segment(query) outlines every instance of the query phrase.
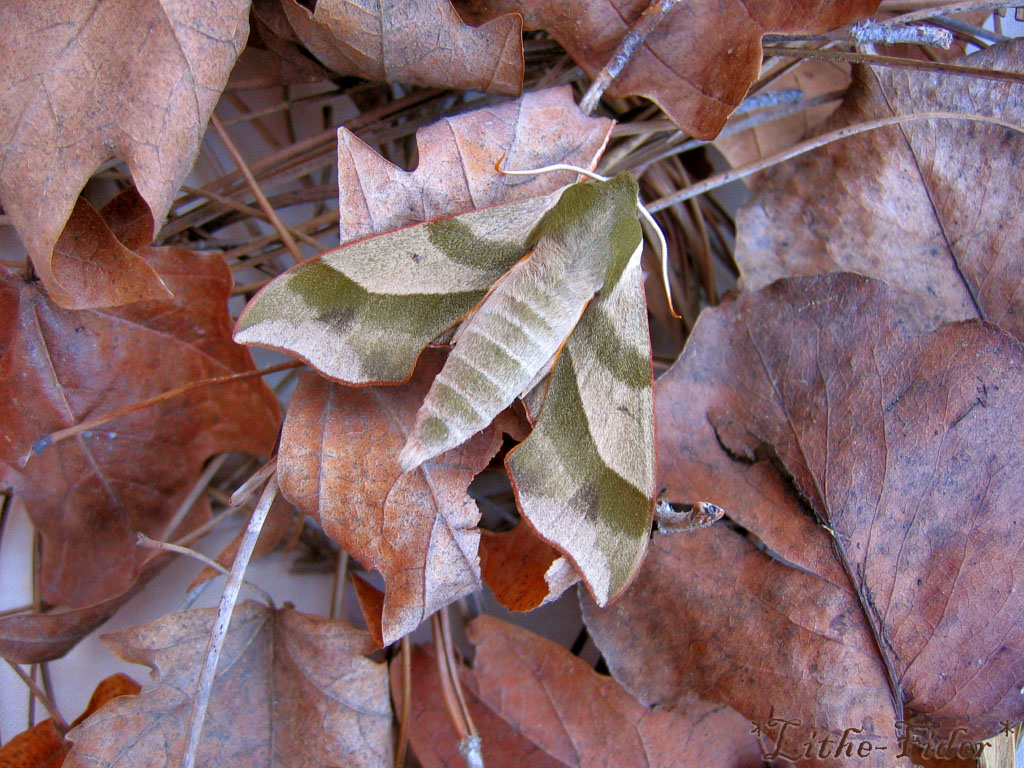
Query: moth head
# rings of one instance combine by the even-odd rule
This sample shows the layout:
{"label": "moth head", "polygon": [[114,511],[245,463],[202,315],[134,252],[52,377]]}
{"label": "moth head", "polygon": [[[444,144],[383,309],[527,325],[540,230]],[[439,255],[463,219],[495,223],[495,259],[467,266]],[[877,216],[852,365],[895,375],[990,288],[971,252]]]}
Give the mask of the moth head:
{"label": "moth head", "polygon": [[[646,224],[649,231],[653,233],[661,268],[661,275],[669,309],[673,317],[677,319],[682,319],[674,308],[668,274],[668,261],[667,244],[663,232],[652,215],[637,197],[637,209],[640,215],[642,224]],[[604,182],[610,181],[610,178],[580,167],[569,164],[555,164],[534,169],[510,170],[500,167],[506,155],[502,154],[494,167],[497,172],[506,175],[533,175],[541,173],[556,171],[572,171],[597,181]]]}

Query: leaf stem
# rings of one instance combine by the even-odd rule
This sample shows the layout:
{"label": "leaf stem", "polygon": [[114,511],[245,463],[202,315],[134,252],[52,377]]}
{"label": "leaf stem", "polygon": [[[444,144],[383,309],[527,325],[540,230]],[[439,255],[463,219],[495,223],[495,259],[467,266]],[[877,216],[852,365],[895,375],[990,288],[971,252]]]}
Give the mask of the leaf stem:
{"label": "leaf stem", "polygon": [[177,388],[129,405],[107,414],[87,420],[76,425],[52,432],[36,441],[27,455],[21,459],[22,468],[33,455],[38,455],[49,446],[97,427],[111,420],[149,407],[198,388],[233,382],[270,374],[304,365],[302,361],[294,360],[266,368],[194,381]]}

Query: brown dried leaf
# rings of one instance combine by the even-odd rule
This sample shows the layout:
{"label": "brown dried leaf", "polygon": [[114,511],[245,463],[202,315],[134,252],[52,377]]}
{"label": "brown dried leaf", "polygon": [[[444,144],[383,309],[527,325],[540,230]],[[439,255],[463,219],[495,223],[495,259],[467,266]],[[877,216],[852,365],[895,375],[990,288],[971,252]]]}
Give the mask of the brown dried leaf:
{"label": "brown dried leaf", "polygon": [[547,194],[575,180],[571,172],[549,173],[528,177],[501,176],[493,167],[504,156],[503,169],[530,169],[563,162],[592,169],[607,143],[614,123],[609,119],[585,117],[574,102],[569,86],[528,93],[515,102],[476,110],[439,121],[418,131],[419,165],[410,173],[388,162],[347,129],[339,128],[339,224],[342,243],[418,223],[494,205],[513,202]]}
{"label": "brown dried leaf", "polygon": [[281,6],[298,39],[325,66],[339,73],[376,81],[517,95],[521,92],[523,83],[522,19],[516,15],[504,15],[476,28],[464,24],[448,0],[390,0],[386,2],[354,3],[349,0],[317,0],[312,14],[305,5],[293,0],[280,0]]}
{"label": "brown dried leaf", "polygon": [[[99,213],[83,198],[79,198],[63,231],[54,247],[50,267],[53,279],[60,288],[49,292],[52,299],[62,298],[56,303],[75,309],[95,309],[123,305],[142,300],[166,300],[174,298],[172,293],[143,257],[121,243]],[[141,245],[149,245],[151,237]],[[146,205],[136,196],[140,204]]]}
{"label": "brown dried leaf", "polygon": [[[84,607],[37,613],[23,613],[0,617],[0,657],[22,664],[42,663],[63,657],[71,648],[110,618],[156,574],[168,558],[166,553],[145,561],[137,579],[125,592]],[[205,511],[209,507],[203,502]]]}
{"label": "brown dried leaf", "polygon": [[[907,330],[884,284],[848,274],[783,281],[703,313],[681,359],[657,384],[661,480],[671,498],[711,498],[780,558],[776,560],[721,523],[697,534],[658,538],[629,594],[603,612],[587,601],[584,617],[615,675],[644,702],[669,707],[695,693],[725,702],[763,725],[771,717],[799,720],[780,745],[792,755],[815,729],[836,741],[845,728],[863,728],[854,738],[875,745],[859,764],[893,765],[898,749],[893,725],[908,711],[945,739],[961,724],[967,729],[959,738],[981,739],[1024,717],[1020,658],[1024,629],[1018,619],[1024,590],[1012,566],[1024,541],[1017,505],[1023,452],[1014,430],[1024,416],[1024,348],[1009,336],[978,322],[955,324],[918,337]],[[841,758],[819,764],[847,765]]]}
{"label": "brown dried leaf", "polygon": [[248,43],[249,48],[257,47],[265,49],[273,54],[272,61],[279,71],[282,81],[286,83],[307,83],[330,79],[332,75],[330,71],[315,61],[299,43],[284,11],[281,0],[253,0],[251,10],[251,31]]}
{"label": "brown dried leaf", "polygon": [[385,579],[386,591],[382,620],[382,643],[387,645],[411,631],[432,612],[479,587],[479,510],[466,491],[473,477],[485,467],[501,446],[502,430],[493,424],[468,442],[403,475],[397,459],[432,380],[442,365],[441,353],[425,351],[409,383],[398,387],[346,387],[304,372],[291,401],[282,434],[278,465],[282,493],[304,513],[317,517],[326,532],[366,568],[378,570]]}
{"label": "brown dried leaf", "polygon": [[[739,213],[736,258],[743,272],[741,286],[754,290],[784,276],[851,270],[884,280],[903,292],[902,304],[931,324],[979,316],[1024,339],[1024,311],[1018,243],[1024,238],[1024,221],[1018,214],[1024,179],[1018,160],[1024,150],[1024,135],[991,125],[953,120],[914,121],[845,139],[773,169],[758,195]],[[1024,85],[1006,82],[902,70],[860,68],[846,103],[824,127],[828,129],[891,115],[935,110],[981,114],[1019,125],[1024,123]],[[1024,40],[995,45],[964,60],[971,65],[1024,73]]]}
{"label": "brown dried leaf", "polygon": [[529,611],[556,599],[581,578],[577,570],[554,548],[541,539],[527,522],[522,521],[512,529],[498,534],[483,530],[480,546],[481,571],[484,579],[500,604],[512,611]]}
{"label": "brown dried leaf", "polygon": [[385,594],[372,585],[369,581],[359,574],[352,571],[351,576],[354,591],[369,633],[374,639],[377,647],[383,648],[383,611]]}
{"label": "brown dried leaf", "polygon": [[[477,650],[473,669],[460,670],[472,716],[482,736],[484,760],[488,766],[613,766],[617,768],[695,765],[712,767],[749,768],[762,765],[759,748],[743,718],[727,707],[695,700],[683,714],[652,710],[640,704],[612,679],[601,675],[560,646],[523,629],[483,615],[472,622],[467,631]],[[425,768],[459,765],[457,739],[444,710],[433,656],[417,648],[413,657],[412,747]],[[392,694],[398,702],[401,698],[401,663],[392,662]]]}
{"label": "brown dried leaf", "polygon": [[[53,250],[84,185],[95,169],[112,157],[123,158],[151,212],[153,226],[164,218],[176,191],[192,166],[209,117],[248,34],[248,2],[241,0],[213,5],[116,0],[99,4],[85,0],[73,0],[59,5],[28,3],[5,4],[0,12],[0,61],[5,62],[8,86],[0,99],[0,198],[53,300],[65,307],[96,306],[74,292],[84,279],[71,263],[58,257],[51,262]],[[114,292],[119,302],[134,285],[139,299],[149,299],[161,286],[128,258],[135,273]],[[93,303],[102,290],[93,286],[87,295]],[[104,281],[117,270],[103,267]]]}
{"label": "brown dried leaf", "polygon": [[[197,756],[197,764],[210,767],[246,765],[285,766],[389,766],[391,762],[391,714],[387,694],[386,668],[364,657],[373,647],[368,635],[341,622],[302,614],[287,608],[273,611],[250,601],[237,606],[226,638]],[[124,660],[150,666],[159,682],[135,696],[117,699],[67,735],[75,744],[64,766],[180,765],[189,711],[217,609],[209,608],[172,614],[152,623],[103,636],[108,646]]]}
{"label": "brown dried leaf", "polygon": [[[797,2],[742,2],[738,0],[690,0],[678,3],[653,31],[606,93],[611,97],[642,95],[657,103],[679,127],[699,138],[712,139],[758,77],[762,58],[761,37],[768,33],[797,34],[822,32],[870,15],[878,7],[878,0],[801,0]],[[591,78],[608,62],[625,35],[651,3],[647,0],[614,0],[603,2],[551,0],[527,2],[520,0],[460,0],[456,4],[465,19],[480,21],[508,12],[522,12],[526,29],[544,29],[556,38]]]}
{"label": "brown dried leaf", "polygon": [[72,745],[66,741],[51,719],[47,719],[27,730],[15,736],[0,748],[0,768],[61,768]]}
{"label": "brown dried leaf", "polygon": [[[72,746],[64,737],[50,718],[15,736],[0,748],[0,768],[60,768]],[[115,697],[139,693],[141,687],[127,675],[119,673],[102,680],[95,690],[86,709],[72,725],[77,725]]]}
{"label": "brown dried leaf", "polygon": [[175,293],[174,302],[143,302],[108,310],[72,311],[57,307],[38,286],[6,273],[0,276],[0,313],[9,336],[0,340],[0,419],[5,425],[5,439],[0,445],[0,482],[10,485],[22,499],[43,539],[42,592],[46,603],[85,607],[125,593],[153,552],[136,547],[135,531],[157,538],[185,533],[208,516],[208,503],[203,496],[174,533],[163,530],[211,455],[231,450],[265,456],[273,447],[280,419],[277,398],[258,378],[194,390],[153,407],[138,411],[45,449],[22,467],[20,462],[37,440],[50,433],[197,380],[253,369],[250,352],[232,341],[226,303],[233,283],[223,258],[179,249],[143,249],[150,264]]}

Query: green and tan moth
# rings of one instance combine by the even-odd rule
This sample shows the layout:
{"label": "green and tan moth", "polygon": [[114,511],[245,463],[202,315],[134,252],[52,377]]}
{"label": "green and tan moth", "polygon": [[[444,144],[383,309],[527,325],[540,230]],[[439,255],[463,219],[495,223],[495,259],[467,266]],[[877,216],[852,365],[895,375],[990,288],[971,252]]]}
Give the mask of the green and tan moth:
{"label": "green and tan moth", "polygon": [[327,377],[355,386],[407,381],[423,348],[447,340],[455,345],[425,399],[398,463],[407,472],[470,438],[517,398],[524,397],[533,426],[530,435],[507,455],[506,463],[520,510],[539,534],[571,559],[600,605],[614,598],[632,581],[647,548],[655,498],[653,401],[650,344],[640,262],[642,244],[636,179],[626,172],[612,178],[573,184],[549,195],[419,224],[349,244],[295,266],[264,287],[245,308],[236,325],[234,340],[296,354]]}

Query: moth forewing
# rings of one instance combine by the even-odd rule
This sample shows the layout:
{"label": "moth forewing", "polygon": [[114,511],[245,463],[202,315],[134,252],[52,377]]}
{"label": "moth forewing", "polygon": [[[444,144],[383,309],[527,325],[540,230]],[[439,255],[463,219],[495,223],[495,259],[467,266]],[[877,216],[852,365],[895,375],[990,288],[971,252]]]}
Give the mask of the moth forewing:
{"label": "moth forewing", "polygon": [[237,342],[271,348],[297,355],[325,376],[347,384],[396,383],[408,379],[423,348],[444,334],[478,304],[491,286],[530,250],[532,234],[545,214],[559,198],[559,192],[416,225],[348,244],[295,266],[270,282],[250,301],[237,322],[234,337]]}
{"label": "moth forewing", "polygon": [[528,255],[512,269],[457,331],[457,343],[419,410],[413,431],[398,459],[403,471],[409,471],[428,459],[458,445],[491,422],[495,416],[536,383],[537,376],[563,346],[592,298],[600,289],[616,283],[629,258],[643,240],[636,217],[637,185],[632,175],[622,174],[605,182],[575,184],[565,189],[558,202],[543,217],[530,237],[534,244]]}

